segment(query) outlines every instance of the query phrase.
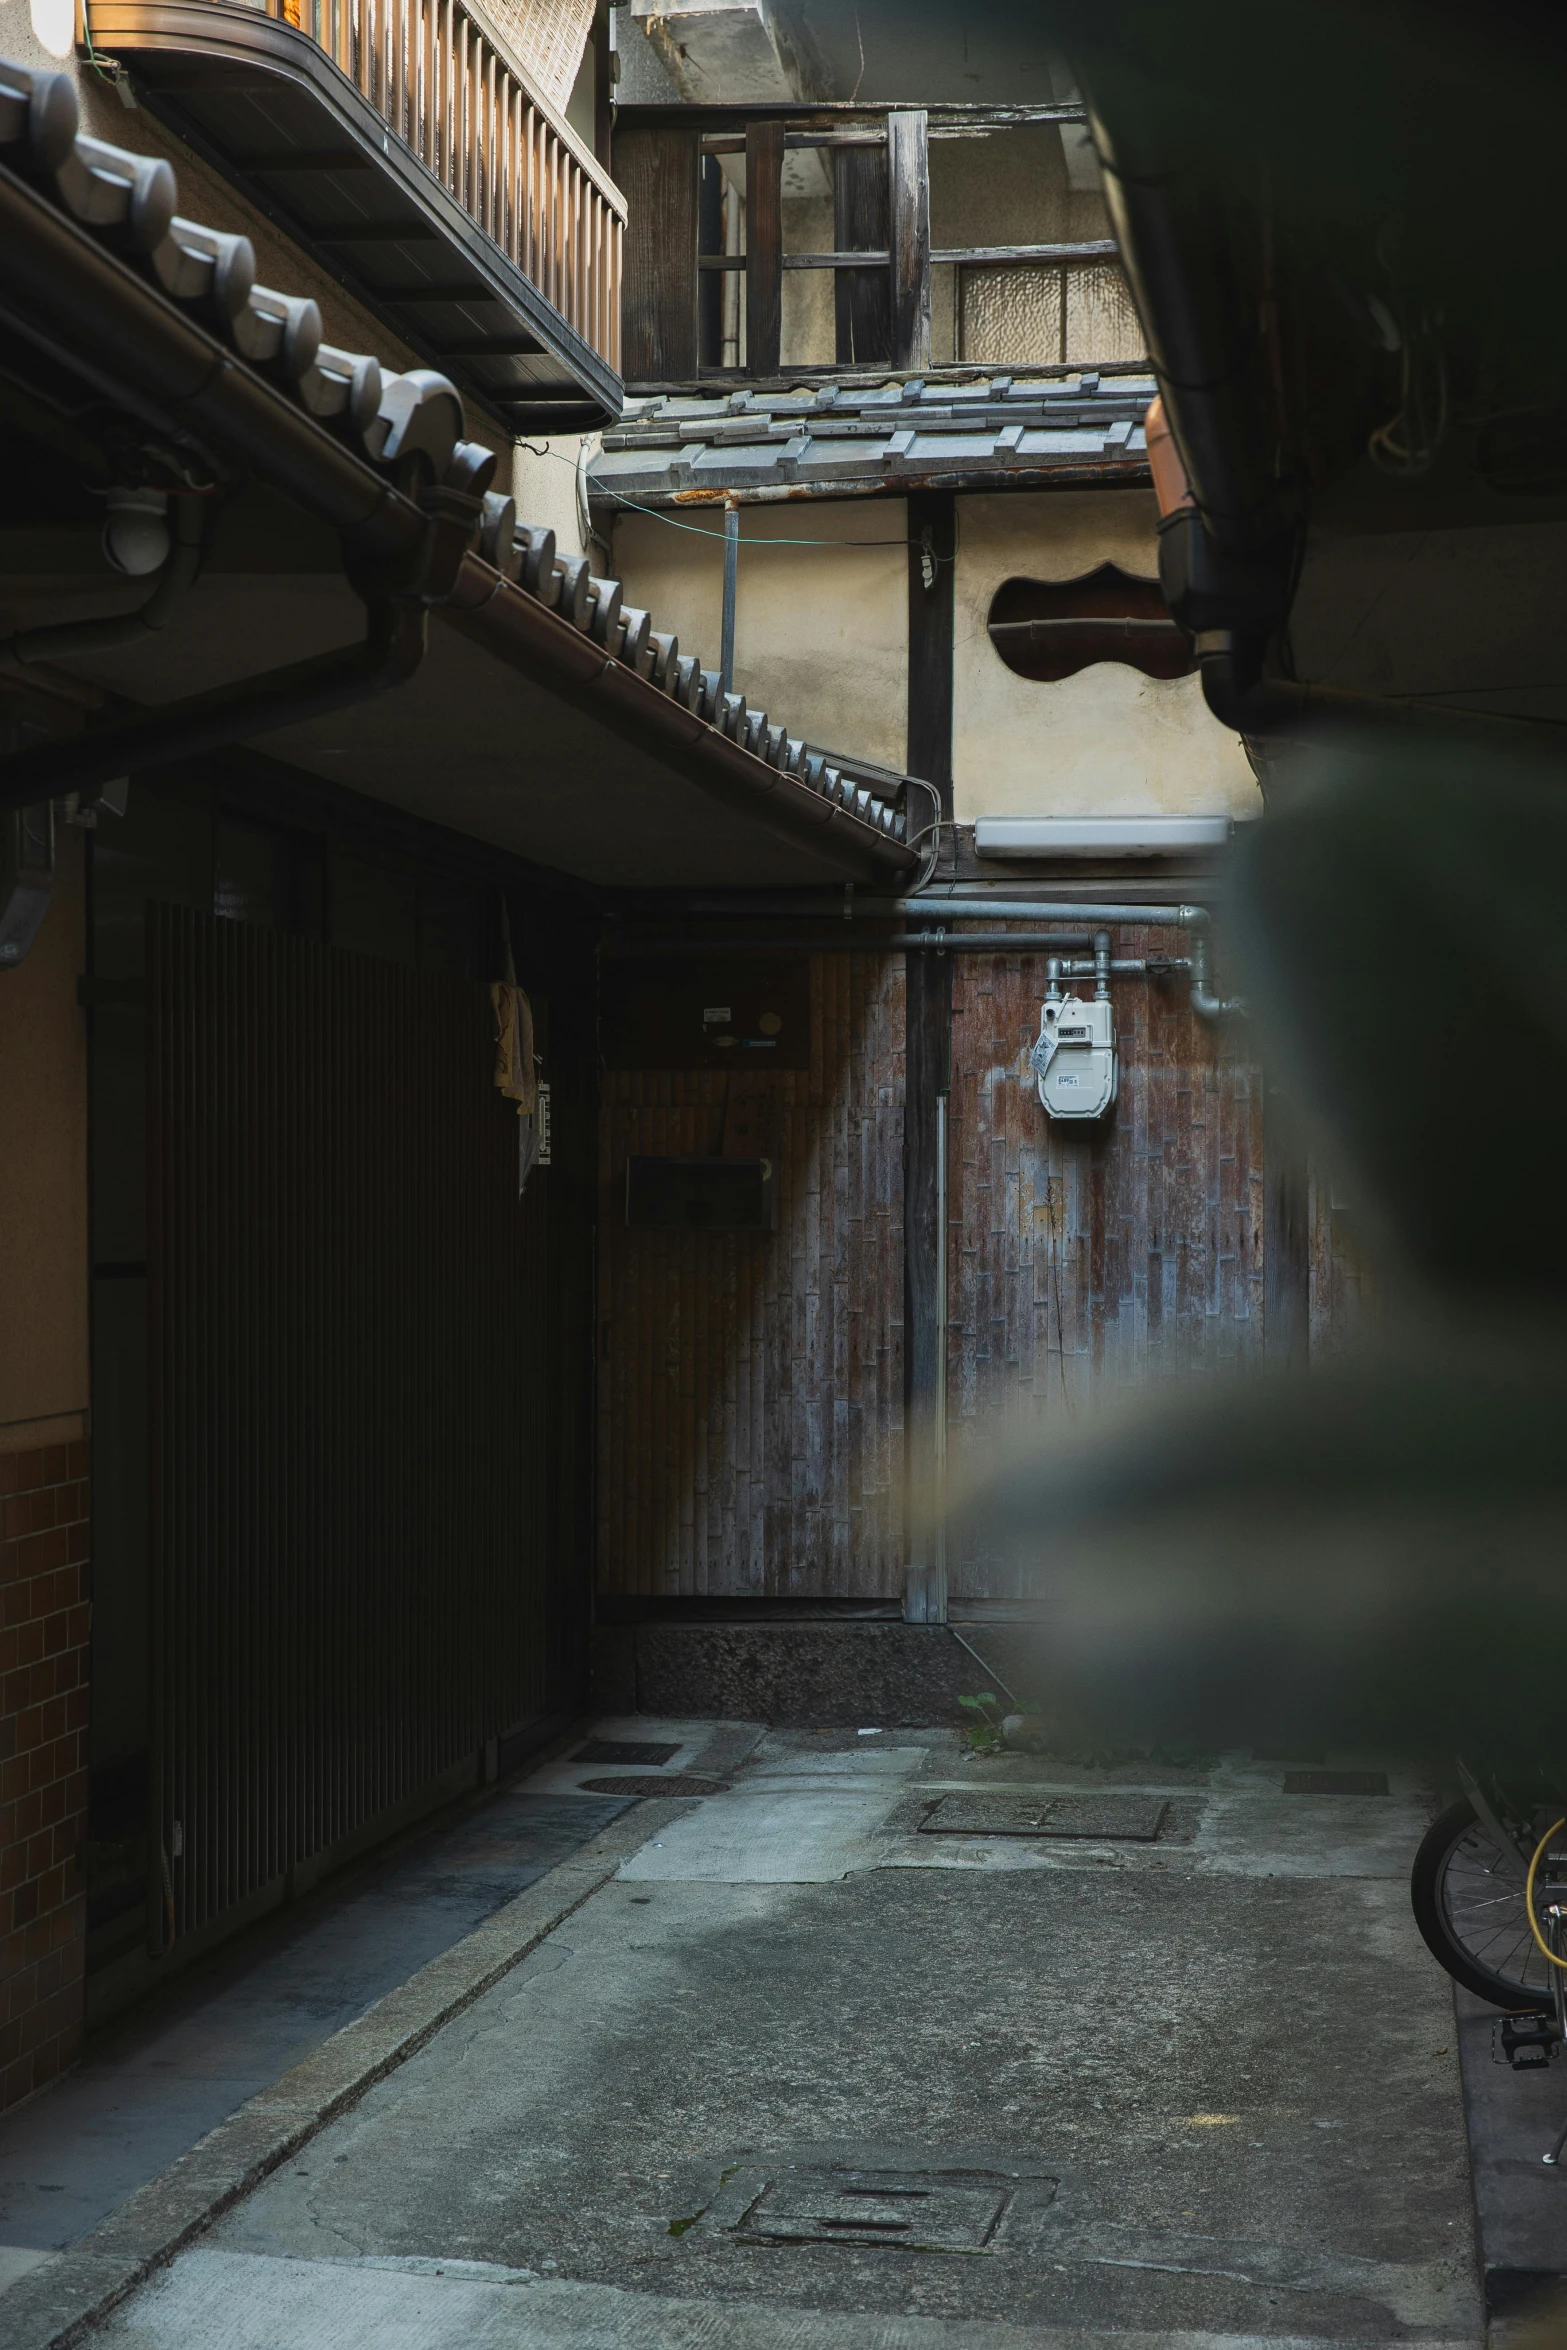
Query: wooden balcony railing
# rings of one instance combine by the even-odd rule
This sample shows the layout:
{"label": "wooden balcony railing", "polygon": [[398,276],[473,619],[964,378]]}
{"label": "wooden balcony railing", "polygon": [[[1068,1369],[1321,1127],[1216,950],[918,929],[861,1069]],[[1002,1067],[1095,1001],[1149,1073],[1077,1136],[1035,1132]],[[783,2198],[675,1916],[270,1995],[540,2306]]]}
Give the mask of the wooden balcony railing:
{"label": "wooden balcony railing", "polygon": [[[634,206],[624,374],[641,389],[706,379],[810,376],[861,365],[921,374],[934,364],[1047,362],[1042,349],[965,348],[971,312],[977,342],[1040,341],[1030,315],[1051,312],[1062,321],[1060,345],[1047,360],[1119,363],[1142,355],[1141,339],[1107,221],[1094,236],[938,245],[932,235],[932,144],[961,140],[965,156],[987,136],[1082,124],[1081,104],[867,108],[848,102],[811,107],[647,104],[619,109],[613,159]],[[832,248],[791,251],[786,242],[785,169],[809,151],[819,154],[831,192]],[[834,279],[832,352],[791,350],[785,323],[785,277],[794,271],[830,271]],[[1067,350],[1068,281],[1092,284],[1101,308],[1124,310],[1117,347]],[[942,271],[952,349],[933,351],[933,271]]]}
{"label": "wooden balcony railing", "polygon": [[460,0],[267,0],[267,14],[311,35],[391,129],[447,189],[457,202],[617,376],[620,371],[620,299],[626,202],[605,171],[538,92],[500,34]]}

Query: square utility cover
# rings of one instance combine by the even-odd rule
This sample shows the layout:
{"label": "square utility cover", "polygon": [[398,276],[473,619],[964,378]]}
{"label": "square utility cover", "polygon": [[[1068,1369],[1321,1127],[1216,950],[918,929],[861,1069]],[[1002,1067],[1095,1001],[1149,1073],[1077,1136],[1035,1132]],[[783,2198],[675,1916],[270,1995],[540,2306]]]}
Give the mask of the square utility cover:
{"label": "square utility cover", "polygon": [[946,1794],[919,1825],[924,1833],[1152,1842],[1157,1839],[1169,1807],[1165,1798],[1128,1794],[1021,1795],[1014,1792],[979,1790]]}
{"label": "square utility cover", "polygon": [[985,2250],[1007,2211],[1013,2192],[1011,2181],[983,2174],[796,2169],[766,2183],[733,2232],[741,2242],[825,2243],[929,2252],[978,2253]]}
{"label": "square utility cover", "polygon": [[672,1760],[680,1750],[678,1743],[600,1739],[592,1739],[571,1758],[575,1762],[602,1764],[661,1766]]}

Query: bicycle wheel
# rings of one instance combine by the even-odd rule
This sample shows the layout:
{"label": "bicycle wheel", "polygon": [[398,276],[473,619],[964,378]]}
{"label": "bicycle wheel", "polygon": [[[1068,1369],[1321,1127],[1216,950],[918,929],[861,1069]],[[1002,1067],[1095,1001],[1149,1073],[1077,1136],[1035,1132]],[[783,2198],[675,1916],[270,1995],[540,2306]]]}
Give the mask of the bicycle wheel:
{"label": "bicycle wheel", "polygon": [[1501,1846],[1466,1799],[1455,1803],[1434,1822],[1421,1842],[1412,1867],[1411,1895],[1415,1921],[1428,1948],[1452,1978],[1486,2002],[1511,2011],[1551,2012],[1553,2004],[1549,1966],[1530,1933],[1525,1903],[1525,1869],[1514,1850]]}

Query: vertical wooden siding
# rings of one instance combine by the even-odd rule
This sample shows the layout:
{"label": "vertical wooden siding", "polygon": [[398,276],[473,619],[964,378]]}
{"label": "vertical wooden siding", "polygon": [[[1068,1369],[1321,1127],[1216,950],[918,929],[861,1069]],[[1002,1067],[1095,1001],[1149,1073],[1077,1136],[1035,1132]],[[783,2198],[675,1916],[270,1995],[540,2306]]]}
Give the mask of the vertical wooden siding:
{"label": "vertical wooden siding", "polygon": [[200,1927],[409,1800],[491,1738],[569,1697],[551,1685],[549,1593],[562,1401],[551,1331],[548,1179],[516,1198],[516,1120],[495,1091],[487,990],[179,908],[153,906],[147,936],[155,1812],[171,1867],[178,1932]]}
{"label": "vertical wooden siding", "polygon": [[846,954],[812,958],[812,1067],[771,1077],[773,1148],[779,1170],[778,1230],[772,1236],[627,1231],[624,1221],[624,1163],[631,1154],[716,1155],[723,1149],[728,1079],[724,1074],[611,1072],[604,1081],[600,1158],[599,1587],[605,1594],[897,1597],[902,1587],[902,1108],[904,975],[901,957]]}
{"label": "vertical wooden siding", "polygon": [[[1027,1064],[1045,985],[1045,958],[966,955],[955,959],[949,1176],[949,1458],[954,1481],[982,1472],[987,1460],[1020,1442],[1069,1443],[1096,1406],[1131,1388],[1260,1362],[1262,1338],[1261,1087],[1234,1036],[1203,1024],[1187,1008],[1184,989],[1126,976],[1113,981],[1120,1060],[1120,1099],[1103,1125],[1067,1126],[1048,1122]],[[1013,1597],[1015,1569],[977,1555],[948,1562],[954,1597]],[[1116,933],[1117,955],[1185,951],[1176,934],[1128,929]]]}
{"label": "vertical wooden siding", "polygon": [[1363,1253],[1354,1213],[1326,1168],[1312,1166],[1309,1185],[1310,1288],[1309,1301],[1310,1358],[1314,1364],[1330,1362],[1353,1350],[1358,1343],[1374,1336],[1386,1307],[1382,1288]]}

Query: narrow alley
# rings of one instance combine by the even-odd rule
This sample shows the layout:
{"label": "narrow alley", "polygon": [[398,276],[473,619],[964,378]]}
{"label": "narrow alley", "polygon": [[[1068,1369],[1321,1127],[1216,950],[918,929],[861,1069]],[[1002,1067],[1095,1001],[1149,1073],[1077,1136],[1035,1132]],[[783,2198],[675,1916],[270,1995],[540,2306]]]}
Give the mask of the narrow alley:
{"label": "narrow alley", "polygon": [[1567,986],[1567,305],[1558,303],[1567,13],[1520,0],[378,0],[0,0],[0,2350],[1567,2350],[1567,1446]]}
{"label": "narrow alley", "polygon": [[[275,2082],[208,2145],[213,2224],[119,2306],[98,2339],[144,2349],[382,2344],[606,2345],[1009,2350],[1087,2341],[1476,2341],[1470,2196],[1451,2000],[1411,1926],[1403,1879],[1431,1806],[1419,1781],[1395,1772],[1386,1794],[1287,1794],[1284,1766],[1242,1757],[1158,1770],[972,1754],[951,1730],[764,1730],[642,1719],[598,1722],[591,1740],[490,1801],[489,1819],[552,1801],[582,1812],[583,1846],[563,1866],[574,1905],[547,1925],[536,1886],[512,1905],[532,1918],[513,1965],[389,2071],[370,2015]],[[110,2220],[17,2289],[10,2341],[40,2342],[104,2260],[136,2261],[132,2232]],[[324,2115],[237,2201],[224,2166],[257,2158],[268,2113],[296,2116],[318,2098]],[[588,1835],[609,1746],[627,1740],[648,1800]],[[0,2176],[28,2139],[13,2123]],[[335,2119],[352,2063],[360,2085]]]}

